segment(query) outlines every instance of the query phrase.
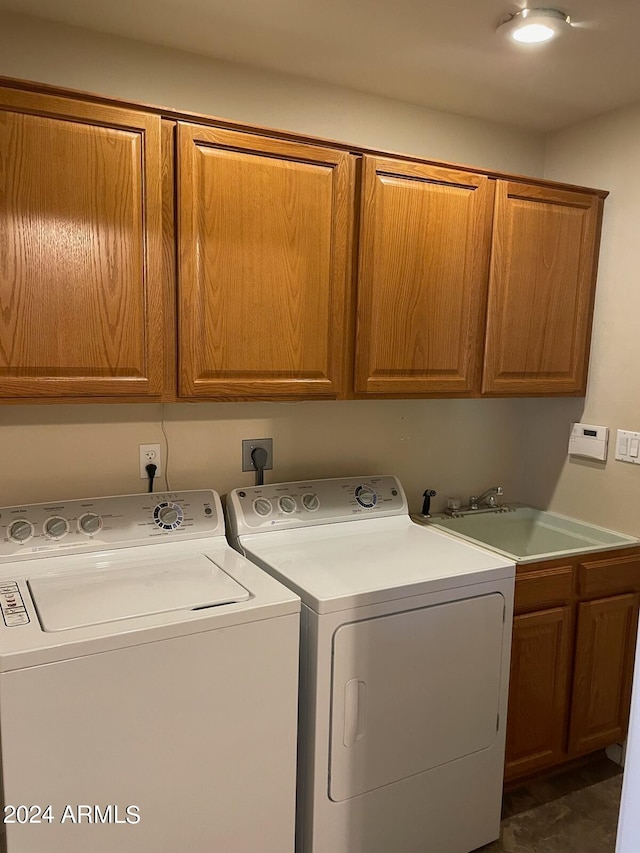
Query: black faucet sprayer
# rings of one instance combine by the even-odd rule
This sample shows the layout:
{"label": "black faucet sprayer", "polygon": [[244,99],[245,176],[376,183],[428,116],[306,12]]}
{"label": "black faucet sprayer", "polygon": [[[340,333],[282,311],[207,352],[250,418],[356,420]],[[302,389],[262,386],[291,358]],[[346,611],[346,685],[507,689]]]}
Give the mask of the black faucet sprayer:
{"label": "black faucet sprayer", "polygon": [[431,489],[427,489],[423,494],[424,499],[423,504],[421,515],[424,517],[430,517],[430,505],[432,497],[436,496],[436,491]]}

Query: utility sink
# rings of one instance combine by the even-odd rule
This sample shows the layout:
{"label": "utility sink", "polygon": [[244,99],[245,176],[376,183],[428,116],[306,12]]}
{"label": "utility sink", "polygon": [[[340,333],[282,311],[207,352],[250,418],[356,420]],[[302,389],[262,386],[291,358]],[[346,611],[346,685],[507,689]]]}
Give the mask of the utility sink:
{"label": "utility sink", "polygon": [[560,515],[530,507],[510,507],[508,511],[468,512],[458,517],[435,515],[428,519],[417,516],[413,519],[419,522],[433,525],[473,543],[485,546],[520,563],[560,557],[566,554],[612,549],[632,546],[640,542],[636,538]]}

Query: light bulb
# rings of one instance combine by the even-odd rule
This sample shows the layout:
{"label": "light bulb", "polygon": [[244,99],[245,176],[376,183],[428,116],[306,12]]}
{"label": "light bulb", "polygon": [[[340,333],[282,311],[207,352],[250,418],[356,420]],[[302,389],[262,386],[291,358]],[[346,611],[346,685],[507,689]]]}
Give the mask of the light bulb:
{"label": "light bulb", "polygon": [[499,31],[509,36],[518,43],[525,44],[533,44],[545,42],[555,37],[571,25],[571,20],[567,14],[556,9],[540,8],[526,8],[511,15],[498,27]]}
{"label": "light bulb", "polygon": [[545,25],[537,23],[531,23],[513,31],[512,38],[516,41],[523,43],[538,43],[546,41],[554,37],[555,31],[551,28]]}

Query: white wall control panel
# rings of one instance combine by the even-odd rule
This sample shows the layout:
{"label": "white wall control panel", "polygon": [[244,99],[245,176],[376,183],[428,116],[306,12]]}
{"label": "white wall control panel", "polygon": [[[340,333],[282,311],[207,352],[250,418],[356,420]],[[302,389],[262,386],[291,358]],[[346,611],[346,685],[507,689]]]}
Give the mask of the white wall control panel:
{"label": "white wall control panel", "polygon": [[607,457],[608,439],[609,431],[608,427],[579,423],[573,425],[570,438],[568,451],[569,455],[605,461]]}
{"label": "white wall control panel", "polygon": [[636,464],[640,464],[640,433],[620,430],[617,431],[616,451],[615,456],[616,460],[623,461]]}

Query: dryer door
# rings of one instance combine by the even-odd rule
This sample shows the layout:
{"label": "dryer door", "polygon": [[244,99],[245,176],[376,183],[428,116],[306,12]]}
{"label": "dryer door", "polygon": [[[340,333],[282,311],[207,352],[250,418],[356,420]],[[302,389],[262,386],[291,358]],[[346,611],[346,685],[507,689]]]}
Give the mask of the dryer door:
{"label": "dryer door", "polygon": [[333,635],[333,660],[331,742],[329,793],[333,801],[345,800],[491,746],[497,736],[504,623],[504,599],[499,593],[491,594],[343,625]]}

